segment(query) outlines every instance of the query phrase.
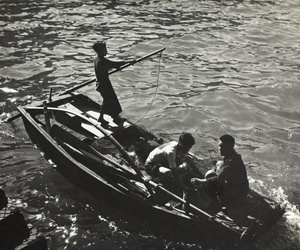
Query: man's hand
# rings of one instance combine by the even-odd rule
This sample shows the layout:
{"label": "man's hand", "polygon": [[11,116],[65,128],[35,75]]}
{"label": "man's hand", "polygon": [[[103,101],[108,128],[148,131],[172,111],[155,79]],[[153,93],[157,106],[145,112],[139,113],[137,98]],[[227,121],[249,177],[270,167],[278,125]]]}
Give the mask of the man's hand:
{"label": "man's hand", "polygon": [[182,164],[178,166],[178,170],[181,175],[187,173],[187,172],[191,172],[192,170],[190,166],[185,162],[183,163]]}
{"label": "man's hand", "polygon": [[206,183],[206,179],[192,178],[191,181],[192,186],[196,188],[198,188],[202,186],[202,184]]}

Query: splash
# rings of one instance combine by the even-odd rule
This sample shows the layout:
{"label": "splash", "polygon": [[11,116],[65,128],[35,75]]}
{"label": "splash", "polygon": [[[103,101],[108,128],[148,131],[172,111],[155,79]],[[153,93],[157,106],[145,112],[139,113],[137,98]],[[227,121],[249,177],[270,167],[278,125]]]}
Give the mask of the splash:
{"label": "splash", "polygon": [[[286,210],[285,215],[287,225],[288,223],[295,231],[296,232],[300,230],[300,214],[299,210],[296,205],[293,204],[289,202],[288,197],[284,192],[283,188],[282,187],[278,187],[278,188],[271,189],[270,194],[271,197],[277,202],[285,206]],[[299,237],[300,237],[300,233],[299,232]]]}
{"label": "splash", "polygon": [[6,120],[10,118],[10,114],[5,112],[4,112],[0,114],[0,125],[4,123],[5,123]]}
{"label": "splash", "polygon": [[[17,139],[17,138],[13,133],[13,132],[6,129],[2,129],[1,131],[0,129],[0,138],[4,137],[7,138],[8,138],[8,137]],[[1,117],[0,119],[0,126],[1,124]]]}

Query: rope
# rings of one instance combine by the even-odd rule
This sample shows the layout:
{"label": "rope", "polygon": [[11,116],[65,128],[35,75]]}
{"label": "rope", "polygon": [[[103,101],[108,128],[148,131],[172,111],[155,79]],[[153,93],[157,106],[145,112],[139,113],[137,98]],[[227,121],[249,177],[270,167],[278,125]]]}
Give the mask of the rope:
{"label": "rope", "polygon": [[154,92],[152,100],[147,110],[143,116],[135,122],[132,124],[137,124],[139,122],[143,119],[144,119],[146,115],[147,115],[150,110],[150,109],[153,104],[155,97],[156,96],[159,84],[160,67],[160,66],[162,54],[162,51],[159,56],[158,69],[157,73],[156,86],[155,92]]}

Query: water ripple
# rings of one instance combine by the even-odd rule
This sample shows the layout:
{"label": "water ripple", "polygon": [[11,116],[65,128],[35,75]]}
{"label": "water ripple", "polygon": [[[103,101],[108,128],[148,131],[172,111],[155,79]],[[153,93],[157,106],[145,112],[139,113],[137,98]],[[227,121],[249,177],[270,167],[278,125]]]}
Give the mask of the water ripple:
{"label": "water ripple", "polygon": [[[162,47],[167,47],[162,56],[160,65],[157,57],[151,58],[110,76],[123,108],[123,114],[134,121],[144,117],[140,122],[148,128],[166,131],[170,138],[176,139],[182,130],[192,132],[196,138],[195,152],[199,147],[202,154],[207,155],[206,149],[215,147],[219,136],[225,132],[236,136],[237,147],[248,167],[251,185],[271,196],[289,202],[287,218],[299,218],[299,172],[300,138],[299,87],[300,73],[299,38],[300,13],[299,2],[291,0],[244,1],[182,0],[163,1],[151,0],[125,1],[32,1],[3,0],[0,4],[2,17],[0,21],[0,113],[1,121],[19,105],[25,105],[48,96],[50,87],[57,93],[66,88],[94,78],[93,65],[94,53],[91,47],[94,41],[103,39],[107,42],[109,58],[119,60],[138,58]],[[157,249],[169,246],[175,249],[183,246],[155,238],[146,233],[127,233],[137,231],[139,223],[131,223],[131,228],[115,223],[126,214],[116,217],[104,203],[99,207],[97,202],[76,190],[52,171],[28,140],[20,120],[16,120],[10,127],[1,123],[0,128],[1,143],[0,178],[1,186],[5,186],[9,193],[24,201],[25,209],[36,225],[40,225],[48,236],[52,249],[104,248],[117,248],[121,246],[152,246]],[[280,248],[285,240],[292,249],[299,240],[293,233],[293,222],[280,224],[283,237],[267,246],[259,245],[263,249]],[[82,91],[100,101],[100,97],[92,85]],[[101,221],[96,210],[103,215]],[[50,186],[49,179],[56,184]],[[92,204],[89,208],[81,204]],[[195,249],[185,245],[186,249]],[[134,222],[134,217],[128,220]]]}

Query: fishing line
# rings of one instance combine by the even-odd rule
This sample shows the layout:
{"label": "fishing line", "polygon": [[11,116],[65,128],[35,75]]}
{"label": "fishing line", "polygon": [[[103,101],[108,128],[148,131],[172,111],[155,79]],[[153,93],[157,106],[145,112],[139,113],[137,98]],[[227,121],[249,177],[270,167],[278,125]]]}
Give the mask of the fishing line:
{"label": "fishing line", "polygon": [[143,116],[135,122],[132,124],[137,124],[139,122],[143,119],[144,119],[146,115],[147,115],[150,110],[151,106],[152,106],[156,95],[158,90],[159,83],[160,67],[161,65],[162,51],[159,56],[158,68],[157,73],[156,85],[155,92],[154,92],[152,100],[147,110]]}

